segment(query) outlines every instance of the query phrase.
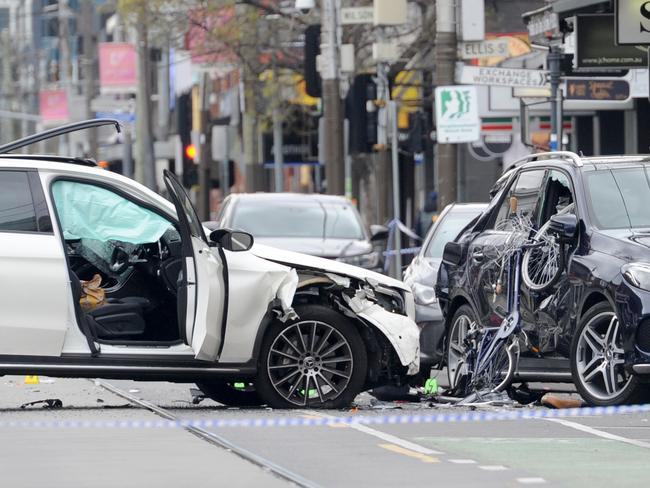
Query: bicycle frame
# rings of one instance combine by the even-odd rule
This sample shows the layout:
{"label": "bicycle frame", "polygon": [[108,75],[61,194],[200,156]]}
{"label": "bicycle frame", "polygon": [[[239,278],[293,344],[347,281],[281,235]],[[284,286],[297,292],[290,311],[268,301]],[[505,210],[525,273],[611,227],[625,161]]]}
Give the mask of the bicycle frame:
{"label": "bicycle frame", "polygon": [[[475,355],[471,355],[473,360],[469,365],[470,379],[466,384],[473,387],[476,379],[481,377],[483,373],[489,369],[496,357],[499,350],[512,334],[521,330],[521,319],[519,310],[520,300],[521,264],[524,246],[515,249],[509,260],[507,294],[507,315],[498,327],[485,327]],[[474,366],[473,372],[471,366]]]}

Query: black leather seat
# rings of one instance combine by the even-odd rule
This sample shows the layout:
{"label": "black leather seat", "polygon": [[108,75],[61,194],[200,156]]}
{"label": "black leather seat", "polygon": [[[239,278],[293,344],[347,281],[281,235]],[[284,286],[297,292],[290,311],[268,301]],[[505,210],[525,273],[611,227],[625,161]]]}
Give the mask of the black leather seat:
{"label": "black leather seat", "polygon": [[[126,297],[124,298],[109,298],[106,303],[84,313],[87,324],[95,338],[107,340],[134,339],[145,332],[144,311],[152,306],[148,299],[140,297]],[[70,271],[75,306],[77,306],[83,293],[81,283],[75,273]]]}

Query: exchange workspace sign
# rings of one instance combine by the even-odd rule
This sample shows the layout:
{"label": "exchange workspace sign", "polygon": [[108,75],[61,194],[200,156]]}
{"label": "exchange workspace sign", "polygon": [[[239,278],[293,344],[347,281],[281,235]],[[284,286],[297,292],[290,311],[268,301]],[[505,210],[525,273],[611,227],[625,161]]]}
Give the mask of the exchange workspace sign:
{"label": "exchange workspace sign", "polygon": [[435,89],[435,104],[437,137],[438,143],[452,143],[473,142],[480,139],[480,122],[478,110],[478,100],[476,88],[472,86],[440,86]]}
{"label": "exchange workspace sign", "polygon": [[457,65],[456,74],[456,81],[460,83],[478,85],[500,86],[513,87],[540,88],[548,85],[548,71],[497,67],[487,67],[469,66],[461,63]]}

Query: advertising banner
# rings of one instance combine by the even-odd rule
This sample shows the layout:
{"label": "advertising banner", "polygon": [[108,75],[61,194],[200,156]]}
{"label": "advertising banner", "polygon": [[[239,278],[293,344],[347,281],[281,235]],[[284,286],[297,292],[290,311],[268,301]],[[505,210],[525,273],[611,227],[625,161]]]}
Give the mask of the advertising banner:
{"label": "advertising banner", "polygon": [[647,0],[616,0],[616,43],[620,45],[650,45],[650,2]]}
{"label": "advertising banner", "polygon": [[69,111],[67,93],[63,90],[42,90],[39,94],[39,109],[42,120],[45,123],[54,123],[67,122],[69,118]]}
{"label": "advertising banner", "polygon": [[576,51],[574,60],[576,70],[587,71],[620,70],[634,68],[647,68],[648,60],[647,49],[642,46],[632,46],[616,45],[615,30],[615,20],[613,14],[576,15]]}
{"label": "advertising banner", "polygon": [[102,93],[135,93],[137,84],[137,53],[134,45],[129,43],[116,43],[108,42],[106,43],[99,43],[99,56],[100,88]]}

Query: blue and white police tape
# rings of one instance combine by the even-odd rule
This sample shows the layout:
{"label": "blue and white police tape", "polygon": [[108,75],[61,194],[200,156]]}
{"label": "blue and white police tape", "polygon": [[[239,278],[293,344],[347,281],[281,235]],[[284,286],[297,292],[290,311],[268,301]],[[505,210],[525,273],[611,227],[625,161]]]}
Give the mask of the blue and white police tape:
{"label": "blue and white police tape", "polygon": [[392,256],[398,254],[416,254],[420,252],[421,247],[413,247],[411,248],[405,248],[398,250],[400,251],[394,250],[388,250],[383,252],[383,256],[387,257],[388,256]]}
{"label": "blue and white police tape", "polygon": [[183,428],[200,428],[204,429],[219,428],[253,428],[306,427],[372,425],[436,424],[541,419],[548,419],[574,417],[593,417],[643,413],[650,413],[650,404],[601,407],[588,407],[565,409],[522,409],[502,411],[478,411],[451,413],[390,415],[353,415],[337,417],[313,415],[271,418],[189,419],[167,420],[34,420],[0,420],[0,429],[13,428],[53,429],[82,428],[99,429],[116,428],[120,429]]}

